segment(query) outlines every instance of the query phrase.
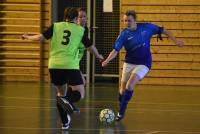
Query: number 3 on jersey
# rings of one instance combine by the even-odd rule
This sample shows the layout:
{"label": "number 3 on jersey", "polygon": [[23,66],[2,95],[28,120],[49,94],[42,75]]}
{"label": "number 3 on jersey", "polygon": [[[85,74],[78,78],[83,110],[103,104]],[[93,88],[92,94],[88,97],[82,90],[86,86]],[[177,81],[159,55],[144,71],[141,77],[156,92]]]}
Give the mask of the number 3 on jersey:
{"label": "number 3 on jersey", "polygon": [[68,30],[64,30],[63,39],[62,44],[64,45],[68,45],[70,41],[70,38],[69,37],[71,36],[71,32]]}

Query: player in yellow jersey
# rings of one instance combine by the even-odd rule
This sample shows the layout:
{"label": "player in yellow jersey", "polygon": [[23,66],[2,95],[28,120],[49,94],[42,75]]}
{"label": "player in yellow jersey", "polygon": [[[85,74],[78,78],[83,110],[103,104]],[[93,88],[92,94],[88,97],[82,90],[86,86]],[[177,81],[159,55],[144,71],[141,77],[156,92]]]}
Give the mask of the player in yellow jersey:
{"label": "player in yellow jersey", "polygon": [[[80,62],[79,53],[79,48],[82,43],[86,48],[93,46],[88,38],[84,28],[77,24],[78,13],[77,9],[73,8],[66,8],[64,14],[64,18],[66,18],[64,22],[59,22],[55,23],[49,27],[46,31],[40,34],[34,35],[30,35],[26,34],[22,35],[22,38],[34,41],[40,41],[46,39],[51,39],[49,62],[48,66],[50,74],[51,81],[51,85],[52,89],[57,91],[57,106],[62,122],[62,129],[68,129],[70,122],[70,116],[73,112],[73,108],[71,104],[78,101],[84,97],[84,87],[83,80],[81,74],[79,70],[79,60]],[[66,94],[67,90],[67,84],[71,85],[72,91]]]}

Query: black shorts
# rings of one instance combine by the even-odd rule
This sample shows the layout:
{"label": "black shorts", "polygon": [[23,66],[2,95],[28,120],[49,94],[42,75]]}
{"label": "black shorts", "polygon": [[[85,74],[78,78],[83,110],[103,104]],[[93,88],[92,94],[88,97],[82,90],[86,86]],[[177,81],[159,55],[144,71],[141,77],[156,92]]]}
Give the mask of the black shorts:
{"label": "black shorts", "polygon": [[83,84],[82,76],[81,75],[80,70],[70,69],[49,69],[50,74],[51,82],[52,83],[56,85],[61,85],[68,84],[74,86]]}

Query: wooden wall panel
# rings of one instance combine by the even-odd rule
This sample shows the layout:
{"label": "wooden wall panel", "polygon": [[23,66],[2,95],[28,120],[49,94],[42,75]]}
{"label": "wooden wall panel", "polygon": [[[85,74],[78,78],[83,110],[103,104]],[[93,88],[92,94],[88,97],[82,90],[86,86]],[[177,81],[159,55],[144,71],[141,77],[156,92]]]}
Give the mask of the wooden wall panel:
{"label": "wooden wall panel", "polygon": [[[12,24],[19,25],[29,26],[36,25],[40,25],[40,19],[35,19],[31,18],[27,19],[21,18],[20,19],[16,18],[0,18],[1,25],[14,25]],[[43,20],[43,24],[46,26],[49,25],[49,20]]]}
{"label": "wooden wall panel", "polygon": [[[137,11],[137,13],[168,13],[166,14],[171,13],[177,14],[179,13],[184,14],[199,13],[200,13],[200,9],[199,6],[187,6],[189,5],[181,6],[182,5],[178,6],[173,6],[175,5],[170,6],[166,6],[154,5],[155,6],[150,5],[146,5],[146,6],[143,5],[139,6],[141,5],[136,6],[132,7],[134,6],[130,6],[126,5],[128,6],[123,6],[122,8],[122,12],[124,12],[124,11],[133,9]],[[194,10],[191,10],[192,9]]]}
{"label": "wooden wall panel", "polygon": [[3,0],[0,4],[0,63],[0,81],[33,81],[38,82],[42,80],[46,81],[50,80],[48,78],[47,63],[49,42],[47,41],[43,42],[43,43],[24,40],[21,39],[21,35],[24,33],[35,34],[39,33],[48,27],[51,23],[51,1],[47,0]]}
{"label": "wooden wall panel", "polygon": [[[41,65],[41,77],[44,77],[40,80],[47,82],[49,82],[48,64],[49,50],[50,40],[49,42],[49,40],[44,42],[43,43],[40,49],[42,54],[41,57],[42,62]],[[52,21],[52,4],[50,0],[43,0],[42,7],[42,29],[40,30],[44,31],[45,30],[51,25]],[[48,22],[50,23],[47,23]]]}
{"label": "wooden wall panel", "polygon": [[[153,60],[152,69],[144,80],[139,83],[144,84],[167,85],[200,85],[200,38],[200,31],[199,33],[200,25],[200,0],[139,0],[141,1],[133,0],[121,0],[121,9],[120,13],[121,17],[120,22],[120,29],[124,29],[123,18],[123,13],[127,10],[135,10],[138,17],[137,22],[148,22],[156,24],[164,27],[174,33],[177,38],[184,41],[185,45],[182,49],[174,45],[172,41],[168,40],[164,35],[164,41],[157,41],[157,37],[153,37],[151,41],[151,48],[152,56]],[[120,53],[120,77],[121,75],[122,67],[124,60],[125,53],[124,48]]]}
{"label": "wooden wall panel", "polygon": [[191,5],[195,6],[200,5],[200,1],[198,0],[138,0],[140,1],[136,0],[121,0],[121,4],[122,6],[125,5],[161,5],[159,6],[166,5],[166,6],[173,5],[177,6],[186,5]]}

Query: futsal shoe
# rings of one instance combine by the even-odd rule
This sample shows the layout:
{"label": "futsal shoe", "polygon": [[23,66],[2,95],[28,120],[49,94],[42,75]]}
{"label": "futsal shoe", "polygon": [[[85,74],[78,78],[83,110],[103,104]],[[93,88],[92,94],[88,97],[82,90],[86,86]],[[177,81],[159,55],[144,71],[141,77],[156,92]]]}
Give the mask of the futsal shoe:
{"label": "futsal shoe", "polygon": [[57,101],[58,99],[58,103],[68,114],[72,114],[73,112],[73,108],[71,104],[70,105],[69,101],[62,97],[58,97]]}
{"label": "futsal shoe", "polygon": [[119,122],[120,121],[124,118],[124,115],[121,115],[118,113],[115,119],[115,121]]}
{"label": "futsal shoe", "polygon": [[62,130],[67,130],[69,127],[70,121],[71,123],[71,119],[70,115],[67,114],[67,122],[64,124],[62,124]]}

